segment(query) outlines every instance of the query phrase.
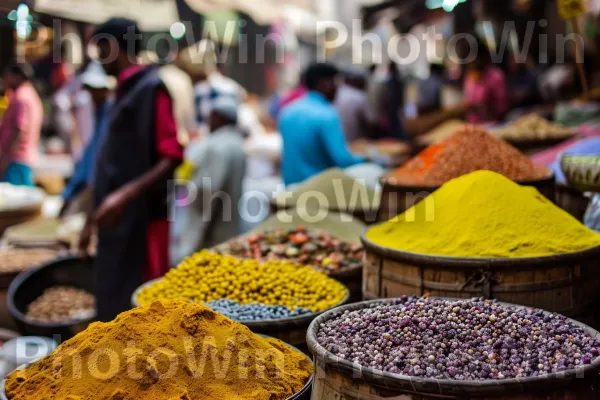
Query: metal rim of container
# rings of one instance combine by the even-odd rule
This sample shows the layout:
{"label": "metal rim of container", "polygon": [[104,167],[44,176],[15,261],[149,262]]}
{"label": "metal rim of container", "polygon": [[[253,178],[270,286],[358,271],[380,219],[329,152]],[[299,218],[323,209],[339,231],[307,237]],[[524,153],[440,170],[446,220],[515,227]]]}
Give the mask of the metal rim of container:
{"label": "metal rim of container", "polygon": [[[316,360],[315,365],[320,361],[333,368],[344,375],[352,377],[358,370],[362,379],[367,383],[379,384],[388,389],[406,390],[406,386],[411,386],[416,393],[415,384],[428,385],[439,388],[437,393],[428,393],[441,395],[460,392],[461,389],[478,387],[478,395],[486,395],[485,390],[490,390],[489,395],[497,394],[498,389],[506,390],[505,394],[523,391],[523,387],[528,384],[549,384],[555,382],[560,382],[564,383],[568,380],[578,380],[583,374],[586,378],[592,376],[592,371],[597,375],[600,370],[600,357],[595,359],[591,364],[578,369],[570,370],[560,373],[554,373],[539,377],[516,378],[500,380],[474,381],[442,380],[438,379],[414,377],[406,375],[394,374],[377,370],[359,365],[338,357],[319,344],[316,338],[320,325],[349,311],[354,311],[364,309],[376,304],[384,304],[391,303],[397,299],[379,299],[346,305],[326,312],[314,320],[309,327],[307,334],[307,341],[308,347]],[[575,320],[568,319],[568,321],[583,329],[594,338],[600,338],[600,333],[592,328]],[[501,305],[521,309],[534,309],[530,307],[516,305],[508,303],[496,302]],[[439,298],[440,300],[455,301],[465,301],[465,299],[451,299]],[[541,309],[544,314],[554,314]]]}
{"label": "metal rim of container", "polygon": [[543,266],[551,263],[562,262],[573,262],[600,257],[600,246],[593,247],[582,251],[545,256],[533,257],[508,258],[504,257],[498,258],[477,258],[457,257],[430,255],[396,250],[377,245],[366,238],[367,233],[371,227],[368,227],[361,235],[361,240],[366,251],[370,251],[387,258],[396,261],[412,263],[420,265],[435,267],[453,266],[470,268],[493,267],[530,267]]}
{"label": "metal rim of container", "polygon": [[55,323],[43,322],[27,319],[25,315],[17,308],[14,302],[14,298],[17,290],[23,283],[39,271],[51,265],[58,263],[76,261],[81,261],[80,257],[72,255],[66,255],[55,259],[38,267],[22,272],[13,280],[8,289],[7,296],[7,305],[13,317],[24,323],[42,328],[56,328],[71,325],[77,323],[87,323],[95,320],[96,316],[82,319],[74,319],[62,321],[61,323]]}
{"label": "metal rim of container", "polygon": [[[267,323],[274,325],[272,327],[292,325],[307,325],[314,319],[320,315],[328,311],[347,304],[350,298],[350,292],[346,285],[339,282],[337,282],[345,288],[345,297],[336,305],[327,310],[302,315],[295,317],[280,319],[275,319],[255,321],[250,321],[246,322],[233,320],[250,328],[263,328],[263,325]],[[163,278],[159,278],[152,281],[150,281],[139,287],[132,295],[131,300],[132,307],[139,307],[142,305],[136,300],[141,291],[150,286],[164,279]]]}

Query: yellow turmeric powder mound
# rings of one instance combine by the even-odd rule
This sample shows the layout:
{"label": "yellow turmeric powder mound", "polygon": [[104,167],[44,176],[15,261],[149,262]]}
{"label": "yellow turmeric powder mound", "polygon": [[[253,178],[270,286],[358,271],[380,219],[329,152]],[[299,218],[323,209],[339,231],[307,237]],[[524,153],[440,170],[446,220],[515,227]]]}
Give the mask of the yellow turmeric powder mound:
{"label": "yellow turmeric powder mound", "polygon": [[520,186],[502,175],[488,171],[478,171],[450,181],[426,199],[404,213],[387,222],[372,228],[365,234],[368,240],[381,246],[402,251],[431,255],[458,257],[489,258],[516,258],[545,256],[583,251],[600,245],[600,235],[586,227],[546,198],[534,188]]}
{"label": "yellow turmeric powder mound", "polygon": [[6,393],[9,400],[93,400],[97,399],[108,400],[278,400],[286,399],[303,388],[313,372],[312,365],[307,357],[277,340],[263,338],[252,333],[249,329],[222,316],[203,306],[179,302],[156,302],[122,314],[111,323],[95,323],[85,331],[63,344],[52,354],[25,370],[12,373],[6,380]]}

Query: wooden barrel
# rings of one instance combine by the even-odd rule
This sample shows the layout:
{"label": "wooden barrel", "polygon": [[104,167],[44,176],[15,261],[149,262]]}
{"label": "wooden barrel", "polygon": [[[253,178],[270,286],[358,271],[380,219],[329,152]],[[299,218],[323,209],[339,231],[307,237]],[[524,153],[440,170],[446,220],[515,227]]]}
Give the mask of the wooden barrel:
{"label": "wooden barrel", "polygon": [[585,214],[590,203],[590,198],[584,195],[584,193],[577,189],[567,185],[558,183],[556,185],[556,204],[580,221],[583,221]]}
{"label": "wooden barrel", "polygon": [[[409,209],[423,200],[442,186],[415,186],[395,184],[393,180],[384,178],[380,181],[382,188],[382,192],[380,206],[377,215],[377,221],[381,222],[389,220]],[[519,185],[534,187],[550,200],[555,201],[555,182],[554,175],[547,178],[536,180],[520,181]]]}
{"label": "wooden barrel", "polygon": [[[275,320],[271,320],[247,322],[239,322],[249,328],[252,332],[263,335],[276,338],[308,354],[308,348],[306,342],[306,333],[311,322],[317,317],[327,311],[312,313],[296,317]],[[140,292],[145,288],[161,280],[163,278],[145,283],[133,293],[131,300],[132,307],[139,307],[140,305],[137,299]],[[343,300],[333,308],[347,304],[350,298],[350,293],[346,287],[346,294]]]}
{"label": "wooden barrel", "polygon": [[[313,400],[431,400],[436,399],[455,400],[462,399],[543,400],[597,400],[600,387],[600,359],[596,359],[592,364],[571,371],[534,378],[510,379],[499,381],[466,381],[442,380],[407,376],[388,373],[361,366],[340,358],[329,352],[318,343],[316,339],[321,324],[344,313],[368,307],[374,303],[379,303],[387,301],[371,301],[348,305],[328,312],[315,319],[309,328],[307,336],[307,342],[315,363],[315,378],[313,386]],[[592,336],[599,337],[600,333],[576,321],[571,322],[582,327]]]}
{"label": "wooden barrel", "polygon": [[365,299],[388,298],[404,295],[419,296],[427,293],[435,297],[463,298],[482,297],[542,309],[562,314],[593,327],[600,326],[599,312],[600,298],[598,294],[600,287],[600,247],[580,252],[546,257],[509,259],[505,258],[459,258],[430,256],[393,250],[381,247],[369,241],[363,233],[362,239],[365,249],[365,261],[363,281],[363,295]]}

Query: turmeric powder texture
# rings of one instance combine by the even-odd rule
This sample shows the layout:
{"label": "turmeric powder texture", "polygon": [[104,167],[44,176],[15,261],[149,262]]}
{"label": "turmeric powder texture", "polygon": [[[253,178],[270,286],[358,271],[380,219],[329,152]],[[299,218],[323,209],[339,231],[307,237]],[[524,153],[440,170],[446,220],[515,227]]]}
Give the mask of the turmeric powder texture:
{"label": "turmeric powder texture", "polygon": [[178,302],[155,303],[124,313],[110,323],[95,323],[85,331],[63,344],[52,354],[26,369],[12,373],[6,380],[6,394],[9,400],[141,400],[284,400],[301,390],[313,372],[312,364],[306,356],[275,339],[264,338],[253,333],[246,327],[230,320],[204,306]]}

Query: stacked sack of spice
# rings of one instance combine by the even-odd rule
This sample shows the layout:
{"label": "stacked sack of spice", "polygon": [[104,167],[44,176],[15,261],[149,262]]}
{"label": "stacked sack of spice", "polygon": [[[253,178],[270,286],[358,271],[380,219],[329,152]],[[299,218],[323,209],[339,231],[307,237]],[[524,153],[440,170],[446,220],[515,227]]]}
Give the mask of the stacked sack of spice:
{"label": "stacked sack of spice", "polygon": [[295,230],[298,226],[302,226],[311,231],[326,232],[339,240],[350,243],[360,243],[360,236],[366,227],[366,224],[347,214],[338,213],[330,211],[323,213],[322,210],[314,209],[300,208],[279,211],[258,226],[253,233],[259,233],[272,230]]}
{"label": "stacked sack of spice", "polygon": [[276,229],[250,235],[230,241],[215,249],[218,253],[243,258],[249,258],[262,261],[279,260],[288,260],[295,263],[311,266],[316,269],[328,274],[356,269],[362,267],[363,248],[360,244],[348,243],[337,239],[328,233],[310,230],[303,226],[299,226],[294,229]]}
{"label": "stacked sack of spice", "polygon": [[440,186],[450,180],[478,170],[487,170],[499,173],[515,181],[528,181],[549,178],[552,174],[546,168],[536,165],[527,157],[514,147],[480,128],[473,126],[465,126],[446,139],[427,148],[400,168],[390,173],[386,178],[389,183],[397,185],[435,187]]}
{"label": "stacked sack of spice", "polygon": [[362,220],[368,222],[379,206],[379,194],[365,181],[353,178],[340,169],[334,168],[326,171],[277,195],[272,201],[272,205],[278,210],[297,208],[316,210],[325,210],[353,215]]}
{"label": "stacked sack of spice", "polygon": [[222,316],[203,306],[180,302],[155,302],[150,305],[126,312],[110,323],[95,323],[74,338],[64,343],[52,354],[24,370],[15,372],[7,377],[5,387],[7,398],[13,400],[72,399],[98,399],[127,400],[150,399],[209,400],[223,399],[232,400],[285,400],[302,390],[312,374],[313,368],[309,358],[280,341],[257,336],[245,327]]}
{"label": "stacked sack of spice", "polygon": [[534,188],[522,187],[501,175],[490,171],[478,171],[450,181],[423,201],[389,221],[369,229],[366,234],[367,241],[383,247],[406,252],[438,256],[477,258],[510,258],[539,257],[578,252],[600,246],[600,235],[589,229],[543,196]]}
{"label": "stacked sack of spice", "polygon": [[181,300],[196,303],[204,303],[233,319],[243,322],[261,321],[288,318],[316,312],[321,312],[339,305],[347,296],[347,290],[343,285],[308,266],[303,266],[287,261],[274,260],[263,263],[253,260],[243,260],[206,251],[202,251],[186,259],[176,268],[168,272],[164,279],[142,289],[137,296],[137,302],[142,305],[158,300]]}

